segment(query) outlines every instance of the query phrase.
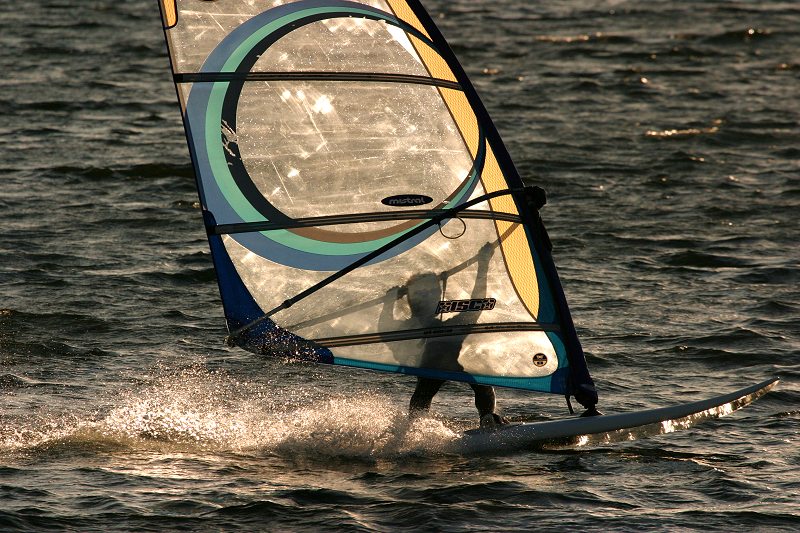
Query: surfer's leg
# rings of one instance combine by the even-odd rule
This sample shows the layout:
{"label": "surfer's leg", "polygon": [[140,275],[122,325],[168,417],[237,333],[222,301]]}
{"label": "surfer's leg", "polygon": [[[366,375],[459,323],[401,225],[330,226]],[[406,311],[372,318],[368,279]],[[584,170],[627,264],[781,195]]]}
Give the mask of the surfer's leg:
{"label": "surfer's leg", "polygon": [[470,385],[474,392],[475,396],[475,406],[479,412],[480,418],[488,414],[493,414],[496,407],[496,398],[494,388],[486,385],[470,384]]}
{"label": "surfer's leg", "polygon": [[429,410],[433,398],[445,381],[430,378],[418,377],[416,388],[411,398],[409,410],[411,414]]}
{"label": "surfer's leg", "polygon": [[485,385],[474,384],[470,384],[475,394],[475,405],[479,412],[480,420],[480,424],[482,428],[490,427],[489,428],[508,423],[507,419],[495,413],[496,403],[496,397],[493,387]]}

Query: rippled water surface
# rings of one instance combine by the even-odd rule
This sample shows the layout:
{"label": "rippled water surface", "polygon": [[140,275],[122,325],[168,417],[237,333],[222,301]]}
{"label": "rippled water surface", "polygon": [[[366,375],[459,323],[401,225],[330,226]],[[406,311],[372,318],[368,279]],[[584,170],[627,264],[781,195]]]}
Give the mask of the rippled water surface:
{"label": "rippled water surface", "polygon": [[[413,379],[266,360],[223,346],[224,326],[155,0],[98,1],[37,0],[1,4],[0,241],[0,530],[236,530],[641,530],[794,531],[800,528],[800,454],[798,450],[800,334],[800,62],[800,3],[785,1],[517,0],[425,2],[471,76],[524,176],[550,192],[543,214],[555,244],[554,253],[605,411],[617,412],[699,399],[778,375],[784,379],[777,389],[747,409],[687,431],[613,446],[475,456],[444,454],[447,443],[475,422],[468,387],[449,383],[437,397],[431,417],[408,422],[405,411]],[[504,415],[520,421],[564,416],[563,399],[503,390],[497,392]]]}

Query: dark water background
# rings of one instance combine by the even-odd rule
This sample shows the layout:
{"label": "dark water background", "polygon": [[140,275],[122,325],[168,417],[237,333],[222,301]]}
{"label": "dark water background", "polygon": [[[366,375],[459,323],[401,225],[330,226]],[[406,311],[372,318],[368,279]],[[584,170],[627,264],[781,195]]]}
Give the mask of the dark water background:
{"label": "dark water background", "polygon": [[[589,450],[538,451],[478,457],[443,455],[441,445],[475,420],[467,387],[451,383],[437,396],[432,417],[409,429],[404,410],[414,382],[409,378],[264,360],[222,345],[225,332],[155,0],[36,0],[0,4],[0,502],[0,530],[143,531],[182,530],[576,530],[797,531],[800,527],[800,385],[800,222],[800,3],[792,1],[432,0],[425,2],[472,77],[524,175],[550,192],[544,215],[556,247],[555,256],[606,412],[621,411],[698,399],[779,375],[780,388],[744,411],[681,433]],[[499,390],[502,412],[517,421],[559,417],[565,414],[563,399]]]}

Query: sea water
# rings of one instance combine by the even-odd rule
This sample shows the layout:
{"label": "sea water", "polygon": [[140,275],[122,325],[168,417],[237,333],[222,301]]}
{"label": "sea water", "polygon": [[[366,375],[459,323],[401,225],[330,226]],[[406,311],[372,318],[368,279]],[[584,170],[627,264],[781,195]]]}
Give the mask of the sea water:
{"label": "sea water", "polygon": [[[447,454],[447,443],[477,422],[468,386],[448,383],[436,398],[430,416],[410,421],[405,411],[414,383],[412,378],[258,358],[222,344],[226,334],[155,0],[39,1],[0,4],[0,149],[0,531],[330,530],[363,531],[434,530],[795,531],[800,528],[800,454],[798,450],[800,334],[800,62],[800,4],[791,1],[515,0],[429,0],[424,2],[473,80],[525,179],[549,191],[543,216],[555,246],[554,257],[606,412],[630,411],[709,397],[777,375],[784,379],[776,390],[741,412],[687,431],[611,446],[468,456]],[[499,408],[512,420],[551,420],[567,414],[563,398],[499,389]]]}

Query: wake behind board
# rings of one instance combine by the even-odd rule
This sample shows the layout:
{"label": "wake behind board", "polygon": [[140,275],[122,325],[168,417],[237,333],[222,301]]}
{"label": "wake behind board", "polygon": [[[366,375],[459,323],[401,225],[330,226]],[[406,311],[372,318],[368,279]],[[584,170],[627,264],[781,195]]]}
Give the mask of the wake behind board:
{"label": "wake behind board", "polygon": [[580,446],[626,441],[667,433],[691,427],[704,420],[725,416],[748,405],[768,392],[778,383],[779,379],[775,378],[729,393],[704,400],[648,410],[583,418],[579,417],[559,420],[531,423],[512,424],[493,430],[468,430],[453,445],[452,451],[458,453],[481,453],[540,447],[549,444]]}

